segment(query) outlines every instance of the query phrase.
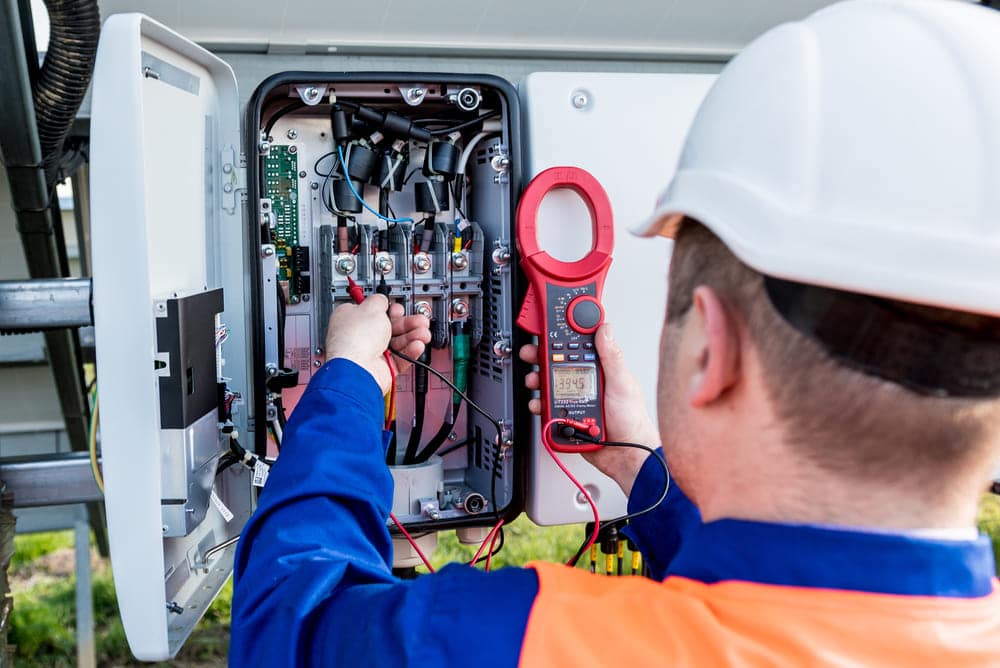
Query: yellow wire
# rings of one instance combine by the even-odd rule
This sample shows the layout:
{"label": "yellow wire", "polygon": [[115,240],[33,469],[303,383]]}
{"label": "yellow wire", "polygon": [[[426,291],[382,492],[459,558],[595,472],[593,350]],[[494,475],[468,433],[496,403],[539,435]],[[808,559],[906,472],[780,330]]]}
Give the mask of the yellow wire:
{"label": "yellow wire", "polygon": [[95,389],[93,396],[93,408],[90,422],[89,437],[89,449],[90,461],[95,482],[101,493],[104,494],[104,484],[102,475],[97,460],[97,450],[96,443],[99,406],[98,396]]}

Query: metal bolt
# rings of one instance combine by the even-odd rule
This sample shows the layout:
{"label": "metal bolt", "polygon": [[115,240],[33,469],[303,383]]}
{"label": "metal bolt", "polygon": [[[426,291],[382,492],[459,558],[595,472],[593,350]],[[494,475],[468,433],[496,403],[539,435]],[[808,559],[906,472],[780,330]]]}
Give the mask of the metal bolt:
{"label": "metal bolt", "polygon": [[272,364],[267,364],[265,368],[266,375],[269,377],[275,377],[278,373],[278,369],[276,365]]}
{"label": "metal bolt", "polygon": [[298,134],[296,129],[292,128],[291,128],[287,131],[286,135],[289,140],[293,140],[297,138]]}
{"label": "metal bolt", "polygon": [[310,300],[310,295],[309,293],[305,293],[301,295],[301,297],[302,301],[307,302]]}
{"label": "metal bolt", "polygon": [[323,348],[319,347],[318,347],[314,349],[314,354],[317,355],[322,355],[323,353]]}
{"label": "metal bolt", "polygon": [[356,267],[356,262],[353,256],[348,254],[343,254],[338,256],[336,263],[336,269],[340,274],[347,275],[353,272]]}
{"label": "metal bolt", "polygon": [[427,253],[421,252],[413,256],[413,265],[415,273],[421,274],[425,273],[431,269],[432,265],[431,259]]}
{"label": "metal bolt", "polygon": [[270,142],[265,140],[259,142],[258,147],[260,153],[265,154],[269,151],[270,147]]}
{"label": "metal bolt", "polygon": [[375,261],[375,267],[378,272],[382,274],[386,274],[392,271],[394,267],[393,259],[387,255],[379,255]]}
{"label": "metal bolt", "polygon": [[223,187],[224,192],[228,193],[232,192],[233,188],[233,184],[226,182]]}
{"label": "metal bolt", "polygon": [[297,147],[293,145],[294,146],[289,146],[288,150],[289,154],[296,154],[297,152]]}
{"label": "metal bolt", "polygon": [[292,295],[288,301],[292,304],[298,304],[300,301],[300,297],[297,295]]}
{"label": "metal bolt", "polygon": [[414,313],[425,317],[429,319],[432,317],[432,308],[429,302],[423,301],[419,301],[414,306]]}
{"label": "metal bolt", "polygon": [[575,90],[571,96],[571,102],[574,108],[579,109],[584,109],[590,106],[590,96],[585,90]]}
{"label": "metal bolt", "polygon": [[233,169],[233,166],[229,163],[227,163],[223,165],[222,171],[227,174],[232,173]]}
{"label": "metal bolt", "polygon": [[511,254],[508,248],[502,246],[495,249],[492,254],[492,261],[498,266],[506,266],[509,262],[511,258]]}
{"label": "metal bolt", "polygon": [[463,299],[453,299],[451,306],[453,317],[463,318],[469,315],[469,305],[467,301]]}
{"label": "metal bolt", "polygon": [[265,257],[269,257],[275,254],[275,249],[271,246],[265,246],[263,250],[263,256]]}
{"label": "metal bolt", "polygon": [[319,367],[323,364],[322,363],[320,360],[314,360],[313,362],[313,366],[318,368]]}
{"label": "metal bolt", "polygon": [[494,354],[501,359],[505,359],[510,357],[512,353],[512,347],[510,341],[506,339],[497,340],[493,347]]}
{"label": "metal bolt", "polygon": [[410,88],[407,92],[407,97],[412,101],[417,101],[423,98],[425,94],[425,90],[421,87]]}
{"label": "metal bolt", "polygon": [[320,91],[315,87],[308,87],[305,92],[305,98],[312,99],[318,97]]}
{"label": "metal bolt", "polygon": [[306,178],[307,174],[308,173],[304,170],[301,170],[299,173],[299,178]]}
{"label": "metal bolt", "polygon": [[448,437],[448,440],[453,441],[457,440],[458,436],[457,432],[451,431]]}
{"label": "metal bolt", "polygon": [[454,252],[451,257],[451,262],[453,269],[460,271],[466,269],[469,265],[468,256],[463,252]]}
{"label": "metal bolt", "polygon": [[313,190],[318,190],[319,188],[319,183],[314,181],[310,183],[310,188]]}
{"label": "metal bolt", "polygon": [[491,160],[491,167],[496,171],[500,172],[506,170],[510,163],[510,159],[505,155],[499,154],[501,155],[495,155]]}

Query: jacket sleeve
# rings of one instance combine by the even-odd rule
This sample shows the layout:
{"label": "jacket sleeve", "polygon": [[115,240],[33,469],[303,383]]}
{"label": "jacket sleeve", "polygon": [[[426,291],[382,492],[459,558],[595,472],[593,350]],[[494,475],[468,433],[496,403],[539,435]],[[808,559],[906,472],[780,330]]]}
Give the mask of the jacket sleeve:
{"label": "jacket sleeve", "polygon": [[[661,581],[666,576],[668,567],[676,555],[686,537],[701,525],[701,515],[697,508],[672,479],[667,496],[655,509],[632,520],[624,531],[640,550],[653,578]],[[645,461],[634,483],[628,501],[628,512],[633,513],[644,509],[655,503],[662,494],[665,479],[662,466],[652,454]],[[662,448],[657,453],[662,456]]]}
{"label": "jacket sleeve", "polygon": [[[384,404],[379,388],[370,374],[348,360],[333,359],[315,374],[287,425],[281,454],[274,465],[256,511],[244,529],[236,554],[230,654],[231,665],[349,665],[434,666],[457,660],[480,666],[516,665],[529,612],[538,589],[535,571],[510,568],[487,574],[465,566],[447,567],[437,574],[402,582],[391,573],[392,545],[386,523],[393,498],[393,482],[384,461],[386,439],[382,427]],[[462,615],[488,633],[462,633]]]}

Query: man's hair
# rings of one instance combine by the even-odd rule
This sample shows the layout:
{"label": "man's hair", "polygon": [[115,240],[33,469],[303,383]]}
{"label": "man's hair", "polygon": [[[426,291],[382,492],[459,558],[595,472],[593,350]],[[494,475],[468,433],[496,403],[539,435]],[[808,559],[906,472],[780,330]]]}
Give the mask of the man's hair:
{"label": "man's hair", "polygon": [[[989,453],[1000,411],[994,398],[954,398],[920,394],[900,384],[859,370],[833,358],[821,344],[789,324],[776,309],[765,288],[764,276],[741,262],[712,232],[696,221],[687,218],[676,237],[669,275],[668,323],[677,323],[691,310],[694,289],[700,285],[710,286],[744,322],[762,364],[764,383],[775,412],[792,444],[818,465],[834,472],[884,479],[919,477],[920,481],[953,470],[982,465],[985,446]],[[939,323],[966,324],[983,316],[893,302],[900,307],[894,317],[908,319],[915,313]]]}

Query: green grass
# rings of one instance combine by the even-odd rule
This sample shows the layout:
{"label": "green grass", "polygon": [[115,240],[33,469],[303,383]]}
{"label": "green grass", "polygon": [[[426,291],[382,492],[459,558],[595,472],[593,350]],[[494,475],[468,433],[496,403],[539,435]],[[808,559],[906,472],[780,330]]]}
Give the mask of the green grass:
{"label": "green grass", "polygon": [[59,549],[72,547],[74,539],[72,530],[15,536],[15,551],[10,566],[12,570],[29,564],[40,557],[53,552]]}
{"label": "green grass", "polygon": [[[67,667],[75,664],[75,580],[71,577],[41,578],[33,585],[16,593],[10,641],[17,646],[16,661],[20,667]],[[542,528],[521,517],[506,528],[506,545],[493,562],[495,568],[540,560],[562,562],[573,554],[583,538],[583,531],[580,525]],[[93,574],[94,610],[98,665],[139,666],[131,657],[119,616],[113,581],[109,568],[103,567]],[[177,658],[184,665],[223,664],[227,653],[233,587],[228,583],[197,627]],[[11,575],[35,572],[40,557],[72,546],[72,532],[18,536]],[[431,559],[436,568],[450,562],[469,562],[479,545],[461,545],[453,531],[440,534],[438,547]],[[1000,562],[1000,497],[986,496],[980,508],[979,523],[981,529],[992,536],[995,554]],[[590,567],[586,555],[581,561],[580,567]],[[603,571],[603,556],[597,568]],[[631,564],[626,556],[626,573]]]}

